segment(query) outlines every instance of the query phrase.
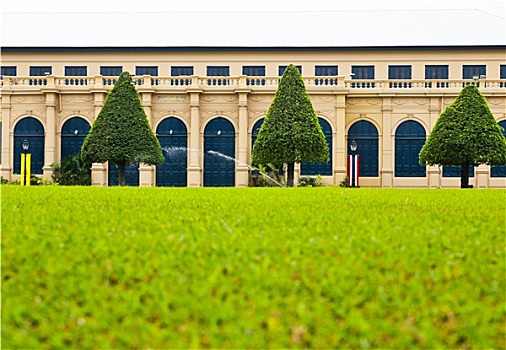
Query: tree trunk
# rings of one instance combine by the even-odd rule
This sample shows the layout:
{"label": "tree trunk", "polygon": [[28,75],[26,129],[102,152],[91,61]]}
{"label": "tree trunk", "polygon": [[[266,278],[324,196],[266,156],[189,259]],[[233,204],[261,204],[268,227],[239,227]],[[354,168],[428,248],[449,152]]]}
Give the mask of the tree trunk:
{"label": "tree trunk", "polygon": [[292,162],[287,164],[287,187],[294,187],[294,162]]}
{"label": "tree trunk", "polygon": [[119,186],[125,186],[125,164],[119,164],[118,167],[118,180]]}
{"label": "tree trunk", "polygon": [[461,174],[461,188],[468,188],[469,186],[469,167],[470,163],[469,161],[465,161],[462,163]]}

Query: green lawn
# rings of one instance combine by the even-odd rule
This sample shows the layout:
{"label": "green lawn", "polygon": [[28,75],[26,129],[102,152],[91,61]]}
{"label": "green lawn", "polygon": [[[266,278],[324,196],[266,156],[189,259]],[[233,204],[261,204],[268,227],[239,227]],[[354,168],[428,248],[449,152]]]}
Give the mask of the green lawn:
{"label": "green lawn", "polygon": [[505,348],[505,294],[505,190],[404,190],[400,189],[280,188],[211,189],[207,188],[134,188],[36,187],[2,186],[2,348],[367,348]]}

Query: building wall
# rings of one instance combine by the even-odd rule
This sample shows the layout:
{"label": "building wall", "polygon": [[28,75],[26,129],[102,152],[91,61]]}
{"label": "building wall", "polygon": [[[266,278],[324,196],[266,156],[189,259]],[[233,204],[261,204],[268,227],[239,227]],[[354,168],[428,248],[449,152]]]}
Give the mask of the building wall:
{"label": "building wall", "polygon": [[[350,127],[358,121],[364,120],[372,123],[378,131],[378,177],[361,177],[361,186],[383,187],[458,187],[461,179],[444,177],[438,167],[427,167],[425,177],[401,177],[395,175],[395,133],[399,124],[409,120],[420,123],[428,136],[442,110],[452,102],[466,83],[477,83],[487,99],[492,112],[498,121],[506,120],[506,77],[501,77],[500,69],[506,53],[504,49],[458,50],[432,50],[214,50],[189,51],[185,50],[68,50],[2,51],[2,66],[16,66],[17,77],[4,76],[2,82],[2,178],[13,180],[19,176],[13,172],[14,154],[14,128],[19,121],[28,116],[34,117],[43,124],[45,135],[45,143],[43,176],[49,178],[51,174],[50,163],[60,161],[61,126],[69,119],[78,116],[92,124],[99,112],[111,85],[99,75],[101,66],[120,66],[134,74],[136,66],[158,66],[158,77],[145,76],[136,78],[139,97],[154,131],[165,118],[173,116],[183,121],[188,131],[188,186],[202,186],[204,173],[204,129],[213,118],[222,117],[231,122],[235,129],[235,155],[238,161],[235,166],[235,186],[248,186],[248,168],[251,158],[251,136],[254,123],[265,116],[277,88],[279,66],[290,64],[301,65],[307,89],[317,114],[331,125],[333,134],[332,143],[332,175],[323,177],[328,184],[339,184],[346,175],[347,138]],[[475,169],[475,176],[469,180],[476,187],[506,187],[506,178],[490,177],[490,167],[483,165]],[[393,87],[388,77],[388,65],[410,65],[413,69],[411,79],[404,79],[402,87]],[[375,65],[375,79],[366,81],[375,85],[357,85],[362,80],[352,79],[350,74],[354,65]],[[449,79],[438,80],[442,85],[425,80],[425,65],[449,65]],[[254,77],[264,81],[261,85],[248,85],[248,77],[242,76],[242,67],[248,65],[265,65],[265,77]],[[316,65],[338,65],[338,77],[328,77],[327,85],[315,81],[315,69]],[[206,66],[230,66],[230,74],[225,85],[215,85],[217,77],[206,77]],[[463,65],[486,65],[486,76],[476,81],[462,79]],[[140,186],[152,186],[156,184],[156,167],[140,165]],[[95,185],[107,185],[107,164],[93,164],[93,181]],[[170,66],[194,66],[194,75],[190,77],[170,77]],[[87,77],[65,77],[65,66],[87,66]],[[52,75],[40,77],[29,77],[30,66],[52,66]],[[187,79],[187,85],[175,84],[177,79]]]}

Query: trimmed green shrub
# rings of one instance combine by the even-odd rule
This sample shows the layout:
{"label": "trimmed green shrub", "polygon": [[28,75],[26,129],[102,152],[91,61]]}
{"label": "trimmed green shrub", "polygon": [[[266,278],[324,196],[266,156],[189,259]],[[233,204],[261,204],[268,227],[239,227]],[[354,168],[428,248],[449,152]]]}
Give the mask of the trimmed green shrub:
{"label": "trimmed green shrub", "polygon": [[469,188],[469,166],[483,164],[506,164],[506,138],[502,135],[502,130],[492,114],[484,97],[475,85],[468,85],[461,92],[453,104],[447,107],[440,116],[426,142],[422,148],[419,156],[420,164],[456,166],[461,166],[461,188]]}
{"label": "trimmed green shrub", "polygon": [[125,186],[125,166],[140,163],[152,165],[161,164],[164,160],[160,143],[151,129],[132,81],[131,73],[123,72],[109,94],[100,112],[82,146],[82,157],[85,162],[97,162],[101,163],[108,162],[117,166],[119,171],[119,186]]}
{"label": "trimmed green shrub", "polygon": [[329,149],[312,104],[307,93],[302,77],[295,65],[288,65],[281,79],[273,101],[269,109],[253,146],[252,157],[253,164],[266,164],[270,163],[280,167],[285,162],[287,166],[287,186],[293,187],[294,175],[294,164],[300,162],[329,162]]}

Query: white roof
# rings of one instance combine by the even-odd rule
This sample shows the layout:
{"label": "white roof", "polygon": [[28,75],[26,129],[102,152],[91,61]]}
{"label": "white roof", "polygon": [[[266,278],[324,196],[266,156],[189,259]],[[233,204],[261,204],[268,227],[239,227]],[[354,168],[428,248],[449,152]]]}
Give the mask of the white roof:
{"label": "white roof", "polygon": [[473,46],[506,45],[505,19],[479,10],[403,10],[363,11],[291,12],[199,12],[141,13],[3,13],[1,43],[2,47],[200,47],[394,47],[419,46]]}

